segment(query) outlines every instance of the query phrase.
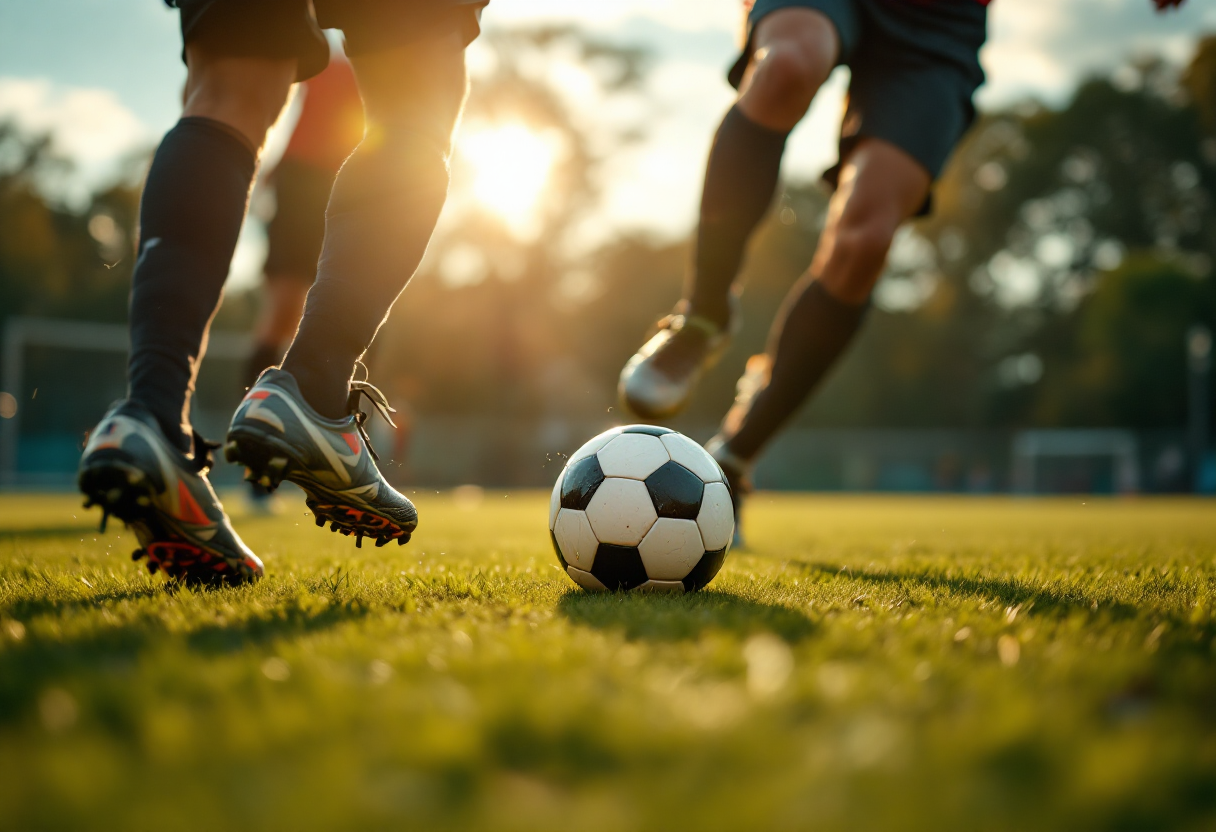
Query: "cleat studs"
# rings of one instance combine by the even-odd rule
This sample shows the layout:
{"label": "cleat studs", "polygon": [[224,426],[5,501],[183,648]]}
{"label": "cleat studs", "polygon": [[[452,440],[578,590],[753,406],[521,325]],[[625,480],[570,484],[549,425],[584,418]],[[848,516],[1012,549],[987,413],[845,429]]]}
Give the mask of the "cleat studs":
{"label": "cleat studs", "polygon": [[332,523],[330,528],[331,532],[338,532],[340,529],[336,522],[335,522],[333,523]]}
{"label": "cleat studs", "polygon": [[92,507],[97,504],[91,497],[86,499],[86,500],[83,504],[83,508],[87,509]]}
{"label": "cleat studs", "polygon": [[131,558],[132,560],[137,562],[144,557],[146,553],[143,549],[137,549],[132,553]]}
{"label": "cleat studs", "polygon": [[361,531],[356,534],[356,547],[361,549],[363,535]]}
{"label": "cleat studs", "polygon": [[263,487],[268,489],[272,488],[272,481],[269,475],[262,475],[257,481],[259,485]]}
{"label": "cleat studs", "polygon": [[375,544],[377,548],[383,547],[389,540],[389,538],[381,537],[377,539]]}
{"label": "cleat studs", "polygon": [[224,449],[225,458],[230,462],[236,462],[239,449],[236,440],[230,440],[225,444]]}
{"label": "cleat studs", "polygon": [[246,466],[244,469],[244,473],[243,477],[246,482],[254,482],[256,478],[255,477],[254,473],[250,467]]}
{"label": "cleat studs", "polygon": [[405,545],[408,541],[409,537],[410,536],[406,535],[397,538],[398,545],[401,546]]}
{"label": "cleat studs", "polygon": [[105,532],[109,513],[108,509],[103,507],[99,530],[100,534]]}
{"label": "cleat studs", "polygon": [[147,495],[142,495],[138,497],[137,496],[136,501],[137,505],[143,507],[147,507],[151,505],[151,500]]}
{"label": "cleat studs", "polygon": [[150,574],[155,574],[158,568],[158,564],[154,561],[149,561],[147,565],[148,570]]}
{"label": "cleat studs", "polygon": [[323,517],[317,516],[315,518],[315,522],[318,527],[325,527],[326,521]]}
{"label": "cleat studs", "polygon": [[127,474],[127,482],[132,485],[137,485],[145,480],[145,475],[142,471],[136,470],[130,470]]}
{"label": "cleat studs", "polygon": [[115,487],[110,489],[106,492],[105,499],[108,504],[113,504],[121,500],[122,496],[122,489],[119,487]]}

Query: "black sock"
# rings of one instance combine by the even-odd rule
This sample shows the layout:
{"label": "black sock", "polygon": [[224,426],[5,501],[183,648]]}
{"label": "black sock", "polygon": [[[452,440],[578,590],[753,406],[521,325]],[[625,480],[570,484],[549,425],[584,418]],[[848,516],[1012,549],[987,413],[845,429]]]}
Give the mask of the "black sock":
{"label": "black sock", "polygon": [[281,345],[257,343],[246,364],[244,378],[244,388],[249,390],[263,371],[269,367],[278,365],[284,356],[284,350]]}
{"label": "black sock", "polygon": [[187,453],[190,449],[189,404],[210,321],[217,309],[243,218],[256,164],[256,152],[238,132],[219,122],[201,117],[184,117],[164,136],[149,170],[140,208],[140,249],[132,280],[130,311],[129,397],[143,404],[155,415],[167,438]]}
{"label": "black sock", "polygon": [[327,211],[326,234],[316,281],[310,290],[299,329],[281,367],[294,376],[306,401],[322,416],[339,419],[346,414],[350,380],[357,360],[364,354],[395,301],[421,261],[446,195],[448,176],[445,158],[446,143],[409,130],[361,145],[338,173]]}
{"label": "black sock", "polygon": [[736,278],[749,237],[770,206],[776,189],[781,161],[788,133],[769,129],[750,120],[736,105],[727,112],[716,135],[707,166],[693,264],[686,289],[690,313],[705,317],[725,327],[730,317],[729,297],[732,283]]}
{"label": "black sock", "polygon": [[750,399],[737,402],[725,420],[721,434],[729,451],[743,460],[752,460],[763,446],[801,405],[847,347],[863,321],[868,304],[857,306],[841,302],[830,295],[819,282],[808,277],[792,290],[771,331],[769,348],[770,370],[768,381]]}

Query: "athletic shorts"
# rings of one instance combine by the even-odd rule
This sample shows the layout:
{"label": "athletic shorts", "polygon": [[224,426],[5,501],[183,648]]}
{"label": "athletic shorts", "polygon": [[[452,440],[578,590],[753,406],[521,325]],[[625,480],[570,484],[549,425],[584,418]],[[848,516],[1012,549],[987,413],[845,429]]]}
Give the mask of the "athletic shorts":
{"label": "athletic shorts", "polygon": [[246,57],[297,58],[298,66],[297,80],[303,81],[321,72],[327,66],[331,52],[321,29],[342,29],[346,40],[345,51],[350,57],[401,47],[417,41],[457,34],[466,46],[479,34],[480,13],[489,0],[164,0],[167,4],[180,8],[183,42],[202,42],[218,54]]}
{"label": "athletic shorts", "polygon": [[[844,161],[853,147],[864,137],[880,138],[902,149],[920,163],[936,181],[952,151],[975,118],[972,96],[985,77],[977,55],[986,38],[986,7],[974,0],[934,0],[925,3],[908,0],[756,0],[747,18],[747,40],[743,53],[727,77],[737,89],[752,54],[751,37],[757,22],[770,13],[783,8],[807,8],[821,12],[834,24],[841,45],[840,64],[848,66],[852,74],[839,142],[839,159]],[[829,185],[836,186],[841,163],[823,174]],[[921,213],[928,213],[928,202]]]}
{"label": "athletic shorts", "polygon": [[325,232],[325,213],[335,176],[333,171],[290,158],[284,158],[269,177],[276,194],[276,213],[267,226],[268,250],[264,270],[268,279],[292,279],[310,286],[315,278]]}

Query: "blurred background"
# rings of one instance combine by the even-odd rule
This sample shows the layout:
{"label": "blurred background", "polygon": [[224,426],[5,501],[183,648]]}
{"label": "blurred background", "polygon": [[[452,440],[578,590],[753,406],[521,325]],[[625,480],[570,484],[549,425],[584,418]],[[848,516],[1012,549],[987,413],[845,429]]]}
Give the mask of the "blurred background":
{"label": "blurred background", "polygon": [[[1216,6],[1196,0],[1172,15],[1154,15],[1148,0],[995,0],[983,61],[990,79],[978,96],[982,114],[937,188],[935,215],[904,230],[895,247],[865,334],[816,399],[765,456],[756,474],[761,488],[890,491],[1135,493],[1216,491],[1210,349],[1216,320]],[[451,197],[426,260],[369,354],[371,377],[400,409],[402,428],[374,436],[393,480],[413,485],[549,486],[572,448],[623,418],[614,401],[617,373],[652,325],[678,299],[709,141],[732,97],[723,73],[736,54],[741,11],[737,0],[493,0],[468,58],[474,85],[456,153]],[[0,482],[7,487],[68,487],[86,431],[124,390],[125,319],[141,181],[156,141],[177,118],[184,75],[176,15],[157,0],[0,0]],[[744,276],[743,331],[675,427],[702,441],[714,432],[748,356],[762,350],[769,322],[786,290],[809,263],[827,204],[817,176],[832,163],[847,73],[839,69],[791,140],[780,199],[754,242]],[[195,400],[197,424],[218,438],[242,393],[241,368],[259,303],[273,188],[257,187]],[[266,158],[282,152],[297,108],[287,109]]]}

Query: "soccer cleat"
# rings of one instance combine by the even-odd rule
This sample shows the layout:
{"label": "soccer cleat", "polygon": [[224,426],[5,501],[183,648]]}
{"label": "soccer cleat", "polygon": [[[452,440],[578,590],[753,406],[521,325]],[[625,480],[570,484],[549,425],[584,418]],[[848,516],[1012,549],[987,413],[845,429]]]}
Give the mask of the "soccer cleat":
{"label": "soccer cleat", "polygon": [[741,531],[741,511],[744,500],[753,490],[751,475],[752,464],[730,452],[725,443],[720,437],[715,437],[705,444],[706,449],[719,465],[725,477],[727,485],[730,490],[734,513],[734,531],[732,548],[737,549],[744,548],[746,544]]}
{"label": "soccer cleat", "polygon": [[332,531],[354,536],[359,547],[363,537],[374,538],[378,547],[394,540],[403,546],[417,526],[417,513],[412,503],[392,487],[377,468],[364,426],[367,415],[359,409],[359,397],[366,396],[391,425],[390,409],[381,392],[367,382],[352,382],[349,416],[337,421],[320,416],[303,398],[293,375],[273,367],[261,374],[236,411],[224,447],[226,459],[246,466],[246,479],[272,491],[287,479],[306,491],[306,502],[319,527],[329,522]]}
{"label": "soccer cleat", "polygon": [[205,474],[211,465],[210,449],[216,447],[195,434],[193,459],[185,456],[166,440],[154,416],[140,404],[129,400],[115,404],[91,434],[79,466],[78,483],[86,498],[85,507],[99,505],[102,510],[101,531],[110,515],[120,518],[135,534],[141,546],[133,555],[134,560],[146,559],[149,572],[162,571],[172,580],[194,585],[232,585],[250,582],[263,575],[263,564],[236,534]]}
{"label": "soccer cleat", "polygon": [[621,372],[618,390],[622,404],[641,418],[655,420],[673,417],[686,406],[699,379],[717,360],[729,344],[730,335],[713,322],[700,316],[673,313],[658,323],[659,330],[627,363]]}

